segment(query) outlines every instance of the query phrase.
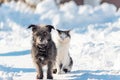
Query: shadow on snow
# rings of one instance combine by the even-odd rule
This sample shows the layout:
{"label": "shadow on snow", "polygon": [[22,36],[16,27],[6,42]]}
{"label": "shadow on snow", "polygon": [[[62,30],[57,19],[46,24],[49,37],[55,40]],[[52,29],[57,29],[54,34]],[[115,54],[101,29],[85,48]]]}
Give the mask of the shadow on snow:
{"label": "shadow on snow", "polygon": [[30,50],[26,50],[24,51],[17,51],[5,53],[1,53],[0,56],[21,56],[25,55],[30,54]]}
{"label": "shadow on snow", "polygon": [[[120,75],[114,75],[105,73],[107,74],[103,73],[105,72],[109,72],[111,71],[99,70],[95,71],[85,70],[76,70],[78,71],[74,71],[69,74],[73,74],[73,75],[69,77],[73,78],[70,80],[83,80],[94,79],[97,80],[95,79],[100,80],[120,80]],[[100,73],[100,74],[99,75],[99,73]]]}
{"label": "shadow on snow", "polygon": [[33,68],[17,68],[9,67],[2,65],[0,65],[0,71],[9,72],[21,72],[19,71],[26,72],[35,72],[35,69]]}

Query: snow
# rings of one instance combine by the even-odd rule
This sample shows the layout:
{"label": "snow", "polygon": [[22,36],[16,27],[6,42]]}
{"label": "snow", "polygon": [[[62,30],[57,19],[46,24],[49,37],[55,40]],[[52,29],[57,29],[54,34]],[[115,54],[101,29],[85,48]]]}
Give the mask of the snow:
{"label": "snow", "polygon": [[[19,2],[17,3],[13,2],[4,4],[0,7],[0,57],[0,80],[34,80],[36,75],[36,71],[30,55],[31,43],[31,31],[26,28],[31,24],[51,24],[55,26],[55,28],[64,29],[64,30],[68,29],[72,29],[71,34],[72,38],[71,36],[70,55],[72,56],[74,63],[73,67],[72,72],[71,72],[67,74],[62,74],[60,75],[54,74],[54,79],[62,79],[83,80],[119,80],[120,78],[120,35],[119,37],[120,31],[120,10],[119,8],[117,12],[117,9],[113,4],[104,3],[101,5],[97,6],[93,8],[93,7],[89,5],[82,6],[82,5],[78,6],[73,2],[72,1],[61,6],[60,8],[56,7],[56,4],[52,1],[54,0],[46,0],[38,4],[35,10],[31,9],[23,3]],[[54,30],[52,31],[53,39],[57,36],[56,35],[56,31]],[[43,70],[46,71],[46,68]]]}

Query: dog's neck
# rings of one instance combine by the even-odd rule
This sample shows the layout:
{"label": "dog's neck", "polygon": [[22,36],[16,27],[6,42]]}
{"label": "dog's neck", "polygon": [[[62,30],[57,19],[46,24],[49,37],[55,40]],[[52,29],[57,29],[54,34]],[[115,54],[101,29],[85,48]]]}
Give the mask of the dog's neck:
{"label": "dog's neck", "polygon": [[37,52],[36,57],[42,56],[40,57],[47,57],[48,56],[47,53],[49,52],[47,52],[51,46],[51,41],[52,41],[51,39],[47,45],[43,47],[41,46],[37,46],[36,43],[33,43],[33,48],[35,48],[36,54]]}

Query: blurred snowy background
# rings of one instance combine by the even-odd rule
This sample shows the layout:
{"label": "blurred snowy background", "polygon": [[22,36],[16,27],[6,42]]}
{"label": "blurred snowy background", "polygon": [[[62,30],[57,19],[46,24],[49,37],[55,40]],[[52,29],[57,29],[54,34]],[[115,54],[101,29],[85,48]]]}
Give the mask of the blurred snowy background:
{"label": "blurred snowy background", "polygon": [[[51,24],[55,26],[55,28],[66,30],[67,29],[72,29],[71,36],[70,54],[73,58],[74,63],[73,68],[71,73],[59,75],[55,74],[54,77],[55,79],[59,79],[82,80],[120,80],[120,25],[120,10],[119,6],[120,2],[119,0],[114,0],[115,1],[119,1],[119,3],[115,4],[105,3],[105,0],[78,0],[78,2],[70,1],[65,2],[65,3],[59,0],[0,0],[0,55],[0,80],[34,80],[35,78],[36,73],[35,68],[32,62],[30,53],[31,45],[31,31],[26,28],[31,24]],[[56,34],[55,30],[52,33],[54,38],[55,38]],[[112,2],[113,0],[108,0]]]}

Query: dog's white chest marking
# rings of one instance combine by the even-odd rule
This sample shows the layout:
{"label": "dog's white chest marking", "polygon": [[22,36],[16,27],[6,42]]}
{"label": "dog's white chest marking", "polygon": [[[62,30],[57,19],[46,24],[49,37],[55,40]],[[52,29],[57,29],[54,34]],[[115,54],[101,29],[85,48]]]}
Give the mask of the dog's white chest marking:
{"label": "dog's white chest marking", "polygon": [[41,58],[42,62],[44,59],[42,56]]}
{"label": "dog's white chest marking", "polygon": [[42,62],[44,59],[44,57],[39,57],[39,58]]}

